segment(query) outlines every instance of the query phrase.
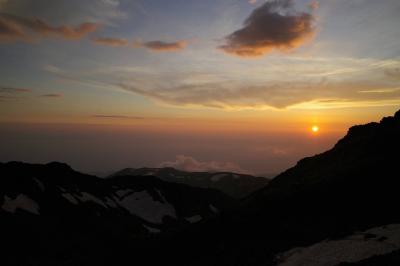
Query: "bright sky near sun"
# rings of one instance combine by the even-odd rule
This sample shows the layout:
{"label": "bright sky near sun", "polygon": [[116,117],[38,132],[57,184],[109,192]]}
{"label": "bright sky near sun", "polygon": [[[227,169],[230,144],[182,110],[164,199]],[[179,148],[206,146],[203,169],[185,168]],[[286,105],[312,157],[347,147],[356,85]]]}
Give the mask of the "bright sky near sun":
{"label": "bright sky near sun", "polygon": [[[311,134],[310,128],[316,124],[323,129],[317,135],[335,134],[330,140],[305,152],[317,152],[333,143],[350,125],[378,119],[382,116],[392,114],[400,105],[400,0],[322,0],[318,1],[300,0],[106,0],[0,0],[0,122],[5,125],[10,123],[44,125],[66,124],[73,125],[108,125],[112,128],[127,126],[143,133],[157,135],[187,132],[187,137],[196,134],[223,134],[224,139],[245,134],[288,132]],[[264,165],[253,165],[244,159],[228,157],[228,151],[218,155],[222,160],[231,161],[259,171],[277,171],[298,159],[303,153],[290,152],[286,146],[280,145],[256,156],[273,157],[273,149],[281,156],[289,156],[280,169],[271,169]],[[183,153],[192,156],[206,158],[212,152],[193,149],[172,150],[159,158],[124,163],[155,165],[159,162]],[[25,159],[18,155],[8,157],[2,154],[0,160]],[[143,147],[141,151],[149,155],[155,147]],[[279,134],[269,138],[270,142],[279,143]],[[236,151],[246,152],[238,146]]]}

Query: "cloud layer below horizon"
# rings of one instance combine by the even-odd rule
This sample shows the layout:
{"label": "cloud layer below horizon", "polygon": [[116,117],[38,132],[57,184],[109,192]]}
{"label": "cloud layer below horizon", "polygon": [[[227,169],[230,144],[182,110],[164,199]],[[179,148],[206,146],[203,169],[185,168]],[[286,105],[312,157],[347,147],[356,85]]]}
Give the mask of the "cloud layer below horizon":
{"label": "cloud layer below horizon", "polygon": [[245,174],[249,174],[249,171],[243,169],[235,163],[229,162],[223,162],[213,161],[201,162],[190,156],[182,155],[177,155],[175,161],[170,161],[162,162],[158,167],[171,167],[180,170],[191,172],[229,172]]}

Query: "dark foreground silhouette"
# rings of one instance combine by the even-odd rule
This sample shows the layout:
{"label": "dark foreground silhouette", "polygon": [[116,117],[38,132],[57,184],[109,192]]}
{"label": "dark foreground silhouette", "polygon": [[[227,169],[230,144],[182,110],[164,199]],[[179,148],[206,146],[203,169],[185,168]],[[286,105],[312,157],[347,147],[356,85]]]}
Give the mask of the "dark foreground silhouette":
{"label": "dark foreground silhouette", "polygon": [[397,209],[400,198],[400,111],[393,117],[384,118],[381,122],[352,127],[346,136],[327,152],[299,161],[297,165],[279,175],[263,188],[251,194],[239,202],[218,191],[162,181],[154,177],[122,176],[104,180],[76,172],[63,164],[32,165],[20,163],[0,164],[0,233],[4,246],[0,260],[2,265],[199,265],[397,265],[399,261],[400,240],[399,234],[400,214]]}

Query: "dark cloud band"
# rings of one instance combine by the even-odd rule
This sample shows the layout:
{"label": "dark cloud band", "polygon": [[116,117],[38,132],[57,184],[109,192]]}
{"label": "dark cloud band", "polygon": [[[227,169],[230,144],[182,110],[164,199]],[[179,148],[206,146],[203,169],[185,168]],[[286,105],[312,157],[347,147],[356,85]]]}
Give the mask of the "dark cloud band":
{"label": "dark cloud band", "polygon": [[153,51],[164,52],[178,51],[181,50],[185,49],[187,45],[187,41],[183,40],[174,42],[168,42],[160,41],[156,41],[142,42],[138,42],[138,41],[134,43],[134,47],[141,47],[146,48]]}

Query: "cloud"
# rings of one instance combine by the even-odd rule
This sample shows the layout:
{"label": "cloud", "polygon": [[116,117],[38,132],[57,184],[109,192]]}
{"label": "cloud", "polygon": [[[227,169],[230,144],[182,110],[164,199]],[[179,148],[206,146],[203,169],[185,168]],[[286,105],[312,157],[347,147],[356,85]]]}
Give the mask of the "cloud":
{"label": "cloud", "polygon": [[[137,81],[130,84],[120,84],[122,89],[127,90],[154,100],[163,104],[184,107],[199,107],[216,108],[236,110],[249,109],[273,109],[296,108],[300,109],[319,108],[342,106],[351,107],[371,105],[372,106],[380,106],[400,104],[400,91],[394,89],[399,87],[394,85],[386,87],[382,84],[357,82],[327,82],[323,80],[319,82],[271,82],[264,85],[247,85],[230,82],[178,85],[171,87],[164,86],[150,87],[148,84]],[[377,91],[384,89],[392,89],[390,93],[383,93],[378,95],[370,93],[359,93],[359,91]]]}
{"label": "cloud", "polygon": [[315,0],[313,1],[309,4],[309,6],[312,10],[316,10],[319,9],[320,5],[318,1]]}
{"label": "cloud", "polygon": [[63,97],[63,95],[58,93],[52,93],[50,94],[46,94],[40,95],[40,97],[53,98],[59,98]]}
{"label": "cloud", "polygon": [[178,41],[174,42],[168,42],[160,41],[156,40],[158,41],[152,41],[146,42],[136,41],[133,46],[136,47],[141,47],[146,48],[153,51],[162,52],[170,52],[177,51],[185,49],[187,45],[187,41],[183,40]]}
{"label": "cloud", "polygon": [[102,2],[111,6],[119,6],[120,4],[119,0],[102,0]]}
{"label": "cloud", "polygon": [[33,91],[30,89],[22,88],[6,87],[0,87],[0,93],[14,94],[17,93],[29,93]]}
{"label": "cloud", "polygon": [[33,91],[30,89],[25,88],[7,87],[0,87],[0,101],[12,100],[21,99],[25,98],[25,94],[27,93],[31,93]]}
{"label": "cloud", "polygon": [[386,69],[384,72],[386,76],[392,79],[396,80],[400,80],[400,68],[394,68],[390,69]]}
{"label": "cloud", "polygon": [[175,161],[170,161],[162,162],[158,167],[172,167],[181,170],[191,172],[228,172],[241,173],[248,174],[249,172],[243,169],[238,165],[231,162],[223,162],[213,161],[201,162],[192,157],[183,155],[177,155]]}
{"label": "cloud", "polygon": [[126,46],[130,43],[129,42],[127,39],[115,38],[103,37],[93,38],[92,40],[95,44],[111,46],[118,47]]}
{"label": "cloud", "polygon": [[22,26],[17,23],[16,23],[11,20],[4,18],[3,15],[0,15],[0,42],[10,42],[20,40],[26,40],[27,38],[26,34]]}
{"label": "cloud", "polygon": [[248,0],[249,3],[254,5],[255,4],[257,3],[257,0]]}
{"label": "cloud", "polygon": [[313,37],[315,32],[314,23],[315,19],[312,13],[300,12],[294,10],[293,4],[292,0],[275,0],[267,2],[253,11],[249,17],[245,20],[243,28],[234,32],[225,38],[226,43],[218,47],[229,54],[244,57],[255,57],[262,56],[275,50],[282,51],[289,51],[300,46]]}
{"label": "cloud", "polygon": [[144,117],[134,116],[117,115],[92,115],[93,118],[97,118],[114,119],[129,119],[140,120],[145,119]]}
{"label": "cloud", "polygon": [[[135,48],[145,48],[153,51],[162,52],[170,52],[177,51],[185,49],[187,45],[187,41],[183,40],[174,42],[154,41],[145,42],[139,41],[135,41],[132,46]],[[93,38],[92,41],[97,44],[104,45],[119,47],[126,46],[130,43],[127,39],[103,37],[98,37],[100,38]]]}
{"label": "cloud", "polygon": [[136,86],[121,85],[123,89],[154,99],[160,102],[175,106],[197,106],[226,109],[253,109],[276,108],[281,109],[303,101],[313,99],[299,85],[297,86],[288,84],[259,86],[253,86],[233,87],[236,85],[223,83],[212,83],[214,84],[191,85],[184,85],[168,89],[162,88],[150,90],[145,90]]}
{"label": "cloud", "polygon": [[[66,24],[69,25],[75,25],[83,21],[87,21],[104,25],[114,25],[123,19],[127,18],[127,11],[123,11],[119,1],[115,0],[43,0],[38,1],[36,0],[10,0],[1,2],[0,3],[0,13],[6,13],[22,17],[36,17],[41,18],[51,24],[60,25]],[[134,12],[134,10],[129,10],[130,14]]]}
{"label": "cloud", "polygon": [[36,38],[41,38],[56,37],[71,40],[75,40],[80,39],[97,30],[100,24],[92,23],[83,23],[75,27],[69,25],[53,26],[38,18],[33,18],[23,17],[7,14],[0,14],[0,41],[5,42],[26,41],[30,41]]}

